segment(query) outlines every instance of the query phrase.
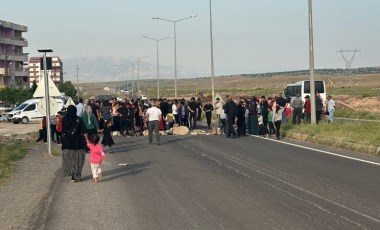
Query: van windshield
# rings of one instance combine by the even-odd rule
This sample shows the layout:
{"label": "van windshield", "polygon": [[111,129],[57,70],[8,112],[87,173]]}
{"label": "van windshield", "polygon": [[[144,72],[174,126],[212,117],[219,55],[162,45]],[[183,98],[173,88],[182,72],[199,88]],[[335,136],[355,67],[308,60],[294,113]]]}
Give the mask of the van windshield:
{"label": "van windshield", "polygon": [[29,104],[26,103],[24,103],[20,105],[14,110],[22,110]]}

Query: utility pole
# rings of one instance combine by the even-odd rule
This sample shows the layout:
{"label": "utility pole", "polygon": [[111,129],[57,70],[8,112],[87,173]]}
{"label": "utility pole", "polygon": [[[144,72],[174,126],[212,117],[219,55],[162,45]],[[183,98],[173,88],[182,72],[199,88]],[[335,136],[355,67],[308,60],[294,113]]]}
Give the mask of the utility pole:
{"label": "utility pole", "polygon": [[352,77],[352,64],[355,57],[358,52],[361,52],[357,49],[351,50],[344,50],[340,49],[337,53],[340,53],[346,65],[346,70],[348,74],[348,76]]}
{"label": "utility pole", "polygon": [[209,0],[209,4],[210,18],[210,35],[211,53],[211,82],[212,100],[212,105],[215,106],[215,99],[214,82],[214,62],[213,45],[213,36],[212,19],[212,2],[213,1]]}
{"label": "utility pole", "polygon": [[76,75],[77,79],[77,99],[79,103],[79,96],[80,98],[79,91],[80,93],[79,88],[79,66],[78,65],[76,66],[77,72],[77,77]]}
{"label": "utility pole", "polygon": [[133,99],[134,91],[134,66],[132,62],[131,67],[132,67],[131,70],[132,75],[131,78],[131,96]]}
{"label": "utility pole", "polygon": [[137,57],[129,56],[137,60],[137,66],[138,64],[137,70],[138,68],[137,77],[137,89],[138,93],[137,94],[139,98],[140,94],[140,60],[146,58],[150,57],[148,56],[141,57]]}
{"label": "utility pole", "polygon": [[316,98],[315,91],[314,70],[314,55],[313,34],[313,23],[312,4],[312,0],[308,0],[308,9],[309,29],[309,56],[310,76],[310,87],[311,107],[311,122],[312,124],[316,124],[316,105],[315,96]]}

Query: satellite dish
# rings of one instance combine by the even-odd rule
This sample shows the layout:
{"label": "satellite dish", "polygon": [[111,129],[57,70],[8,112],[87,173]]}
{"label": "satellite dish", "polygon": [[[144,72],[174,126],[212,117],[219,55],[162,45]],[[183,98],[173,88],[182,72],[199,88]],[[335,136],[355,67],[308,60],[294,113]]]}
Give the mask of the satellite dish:
{"label": "satellite dish", "polygon": [[[56,111],[57,113],[58,106],[57,101],[52,97],[49,98],[50,110],[50,116],[55,115]],[[45,97],[44,97],[40,99],[37,106],[38,111],[44,116],[46,116],[46,104]]]}

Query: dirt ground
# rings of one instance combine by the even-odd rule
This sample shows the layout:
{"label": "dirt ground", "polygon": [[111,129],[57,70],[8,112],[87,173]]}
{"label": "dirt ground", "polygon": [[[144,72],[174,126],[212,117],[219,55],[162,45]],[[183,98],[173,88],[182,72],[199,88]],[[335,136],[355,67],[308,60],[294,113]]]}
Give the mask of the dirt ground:
{"label": "dirt ground", "polygon": [[39,123],[18,124],[14,124],[11,122],[5,122],[7,123],[1,122],[0,125],[0,141],[6,139],[6,137],[9,137],[13,135],[27,134],[28,133],[38,132],[38,131],[40,127],[40,123],[38,122]]}

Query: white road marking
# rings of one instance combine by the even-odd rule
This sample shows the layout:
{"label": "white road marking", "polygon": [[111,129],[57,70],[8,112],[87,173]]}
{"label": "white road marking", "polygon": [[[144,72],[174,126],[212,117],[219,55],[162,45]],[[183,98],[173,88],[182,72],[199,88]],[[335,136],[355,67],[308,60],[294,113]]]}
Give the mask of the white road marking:
{"label": "white road marking", "polygon": [[127,166],[129,164],[127,163],[119,163],[118,166]]}
{"label": "white road marking", "polygon": [[[311,191],[298,186],[290,182],[288,182],[276,176],[270,174],[261,170],[255,168],[255,165],[248,162],[242,160],[238,158],[224,153],[219,151],[216,151],[225,157],[225,159],[229,160],[238,164],[242,166],[250,169],[262,175],[266,176],[284,184],[310,195],[318,198],[334,205],[352,212],[356,214],[371,220],[375,222],[380,223],[380,219],[378,219],[355,209],[349,207],[343,204],[338,203],[332,200]],[[288,191],[282,189],[268,182],[261,180],[266,185],[274,188],[279,191],[285,192],[290,195],[298,199],[299,197],[292,193]],[[318,208],[323,211],[330,213],[331,212],[317,204],[311,201],[305,199],[299,198],[302,200]],[[232,167],[226,165],[222,163],[218,163],[222,166],[227,167]],[[351,220],[352,223],[356,223]]]}
{"label": "white road marking", "polygon": [[291,143],[278,140],[276,140],[268,138],[264,138],[257,136],[253,136],[253,137],[262,139],[275,142],[281,143],[283,144],[292,146],[305,149],[322,153],[348,159],[357,161],[374,165],[380,166],[380,163],[370,161],[352,157],[326,151],[309,147],[304,146]]}

